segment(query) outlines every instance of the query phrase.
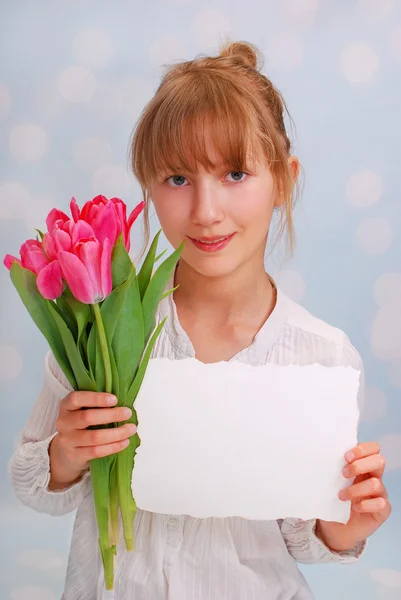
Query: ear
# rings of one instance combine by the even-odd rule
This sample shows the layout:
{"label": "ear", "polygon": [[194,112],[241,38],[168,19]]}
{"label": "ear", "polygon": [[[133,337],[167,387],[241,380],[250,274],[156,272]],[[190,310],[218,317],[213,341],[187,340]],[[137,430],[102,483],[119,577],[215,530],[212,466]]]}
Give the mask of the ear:
{"label": "ear", "polygon": [[[293,185],[296,183],[300,170],[300,162],[296,156],[293,155],[288,158],[288,164],[289,170]],[[285,201],[284,192],[281,185],[280,185],[277,196],[275,202],[275,207],[279,207],[283,205]]]}
{"label": "ear", "polygon": [[299,175],[300,169],[300,163],[298,158],[294,155],[293,155],[288,158],[288,163],[290,172],[292,176],[293,182],[293,184],[295,184]]}

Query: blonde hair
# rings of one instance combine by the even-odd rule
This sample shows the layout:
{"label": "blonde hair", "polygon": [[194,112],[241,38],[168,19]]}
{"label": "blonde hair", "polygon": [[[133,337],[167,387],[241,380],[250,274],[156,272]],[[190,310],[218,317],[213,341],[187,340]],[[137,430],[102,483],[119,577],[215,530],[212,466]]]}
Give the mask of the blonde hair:
{"label": "blonde hair", "polygon": [[149,240],[149,189],[152,181],[163,173],[195,172],[200,163],[207,171],[214,167],[210,160],[204,134],[205,129],[211,122],[214,146],[224,162],[234,170],[246,171],[247,158],[259,156],[261,150],[275,179],[275,187],[283,195],[284,201],[280,207],[280,222],[277,241],[286,228],[290,253],[294,246],[294,232],[292,212],[295,199],[297,186],[293,179],[288,162],[292,147],[284,123],[285,114],[291,119],[282,96],[269,79],[261,73],[262,55],[254,45],[244,42],[226,42],[217,57],[199,56],[193,60],[181,62],[168,68],[154,96],[144,109],[135,127],[130,146],[130,158],[133,172],[141,186],[145,203],[144,217],[145,225],[145,246]]}

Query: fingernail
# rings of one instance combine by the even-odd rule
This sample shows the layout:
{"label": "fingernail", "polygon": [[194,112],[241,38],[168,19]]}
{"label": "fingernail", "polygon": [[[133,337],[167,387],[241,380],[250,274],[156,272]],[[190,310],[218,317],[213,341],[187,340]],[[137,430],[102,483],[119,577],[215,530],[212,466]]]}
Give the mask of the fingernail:
{"label": "fingernail", "polygon": [[342,472],[345,477],[348,477],[350,474],[350,469],[348,467],[344,467],[342,471]]}
{"label": "fingernail", "polygon": [[345,495],[344,491],[340,491],[338,495],[341,500],[345,500]]}
{"label": "fingernail", "polygon": [[107,404],[112,405],[116,404],[117,400],[116,396],[112,395],[109,395],[106,400]]}
{"label": "fingernail", "polygon": [[128,431],[129,435],[133,435],[135,434],[137,429],[135,424],[130,424],[128,428]]}
{"label": "fingernail", "polygon": [[129,418],[132,416],[132,412],[131,409],[127,408],[124,408],[123,413],[124,417],[128,419]]}
{"label": "fingernail", "polygon": [[353,452],[348,452],[345,454],[345,458],[347,462],[350,462],[354,460],[355,458],[355,456]]}

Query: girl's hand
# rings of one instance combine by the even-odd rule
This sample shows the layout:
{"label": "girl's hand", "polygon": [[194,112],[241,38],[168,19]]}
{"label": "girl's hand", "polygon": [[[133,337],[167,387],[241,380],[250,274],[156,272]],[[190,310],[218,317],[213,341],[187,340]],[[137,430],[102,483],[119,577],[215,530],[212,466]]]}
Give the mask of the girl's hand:
{"label": "girl's hand", "polygon": [[136,433],[136,426],[131,423],[126,423],[114,428],[87,429],[94,426],[126,421],[131,417],[132,411],[128,408],[115,406],[117,399],[109,394],[84,391],[74,391],[64,398],[61,402],[56,424],[57,434],[53,439],[49,447],[50,465],[50,479],[49,490],[62,489],[68,487],[81,477],[82,473],[88,468],[88,463],[91,459],[103,457],[122,451],[129,443],[129,438]]}
{"label": "girl's hand", "polygon": [[375,441],[360,444],[345,454],[345,459],[348,463],[343,470],[343,475],[347,478],[355,478],[353,484],[339,493],[339,499],[346,501],[351,501],[351,509],[350,518],[347,524],[323,521],[319,520],[316,529],[316,534],[331,550],[340,552],[353,549],[357,543],[361,542],[374,533],[389,517],[391,513],[391,508],[386,489],[383,483],[382,479],[385,468],[385,459],[380,453],[380,447]]}

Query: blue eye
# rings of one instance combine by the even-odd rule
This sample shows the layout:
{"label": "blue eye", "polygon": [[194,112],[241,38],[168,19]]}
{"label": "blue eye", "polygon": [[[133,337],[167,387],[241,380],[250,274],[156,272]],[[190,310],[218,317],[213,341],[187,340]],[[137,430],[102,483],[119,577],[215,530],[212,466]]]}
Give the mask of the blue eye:
{"label": "blue eye", "polygon": [[231,171],[227,176],[227,177],[231,176],[232,178],[231,182],[232,181],[236,182],[240,182],[244,180],[247,174],[245,172],[239,171]]}
{"label": "blue eye", "polygon": [[166,181],[168,183],[173,187],[181,187],[185,185],[186,179],[184,176],[176,175],[168,178]]}

